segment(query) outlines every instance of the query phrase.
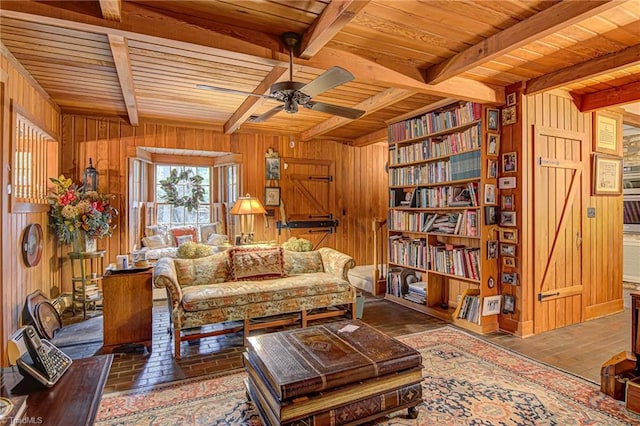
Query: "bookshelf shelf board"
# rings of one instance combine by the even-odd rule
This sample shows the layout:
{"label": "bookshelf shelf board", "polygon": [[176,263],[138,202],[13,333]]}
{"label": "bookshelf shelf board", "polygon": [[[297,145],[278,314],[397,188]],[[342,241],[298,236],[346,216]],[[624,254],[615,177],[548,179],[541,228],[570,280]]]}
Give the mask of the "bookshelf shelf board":
{"label": "bookshelf shelf board", "polygon": [[404,235],[420,237],[425,238],[423,237],[432,236],[451,237],[460,238],[480,240],[482,238],[479,236],[471,236],[459,234],[439,233],[427,232],[415,231],[403,230],[389,229],[388,233],[393,233],[393,235],[400,235],[400,234]]}
{"label": "bookshelf shelf board", "polygon": [[[480,284],[480,281],[472,278],[459,276],[458,275],[450,274],[433,270],[428,270],[428,273],[442,276],[467,282],[478,285]],[[446,234],[444,235],[448,235],[450,234]]]}
{"label": "bookshelf shelf board", "polygon": [[479,151],[483,148],[473,148],[475,149],[470,149],[454,153],[438,156],[416,161],[391,164],[388,165],[389,169],[409,166],[415,165],[419,165],[427,163],[432,162],[449,159],[450,157],[465,153],[473,152],[475,151]]}
{"label": "bookshelf shelf board", "polygon": [[418,271],[424,272],[428,272],[427,269],[420,268],[415,266],[408,265],[400,263],[389,262],[390,267],[391,266],[394,266],[406,268],[411,269]]}
{"label": "bookshelf shelf board", "polygon": [[432,137],[436,137],[453,133],[469,128],[481,122],[481,118],[461,125],[449,128],[436,132],[416,137],[409,139],[405,139],[397,141],[389,142],[389,145],[396,144],[400,145],[409,144],[414,142],[418,142]]}
{"label": "bookshelf shelf board", "polygon": [[476,177],[474,178],[462,179],[456,180],[452,180],[440,182],[427,183],[410,185],[395,185],[389,186],[389,189],[397,189],[408,188],[406,189],[415,188],[443,186],[457,185],[472,182],[479,182],[480,178]]}
{"label": "bookshelf shelf board", "polygon": [[443,211],[450,211],[471,210],[478,210],[481,208],[478,206],[467,206],[445,207],[431,207],[427,208],[415,207],[405,207],[402,206],[398,207],[390,207],[391,210],[415,211],[432,211],[436,212]]}
{"label": "bookshelf shelf board", "polygon": [[435,317],[445,321],[451,321],[452,319],[453,309],[444,309],[437,307],[432,307],[425,305],[416,303],[403,298],[402,297],[394,296],[390,294],[386,294],[385,299],[399,304],[406,307]]}
{"label": "bookshelf shelf board", "polygon": [[481,325],[461,318],[452,318],[454,324],[460,326],[465,329],[470,330],[479,334],[485,334],[486,332]]}
{"label": "bookshelf shelf board", "polygon": [[471,236],[460,234],[437,233],[435,233],[427,232],[426,235],[438,236],[447,237],[452,237],[470,239],[475,239],[479,240],[482,238],[479,236]]}

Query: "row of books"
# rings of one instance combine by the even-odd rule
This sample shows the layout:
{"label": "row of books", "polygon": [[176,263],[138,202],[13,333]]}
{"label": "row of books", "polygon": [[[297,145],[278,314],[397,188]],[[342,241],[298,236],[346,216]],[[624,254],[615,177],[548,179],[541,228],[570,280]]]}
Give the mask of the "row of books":
{"label": "row of books", "polygon": [[456,207],[479,206],[477,192],[478,182],[469,182],[467,185],[431,187],[419,187],[414,190],[410,190],[406,191],[401,188],[394,188],[390,189],[390,207],[425,208],[437,208]]}
{"label": "row of books", "polygon": [[464,319],[473,323],[480,324],[481,311],[480,300],[480,295],[466,295],[461,302],[462,305],[459,311],[458,316],[459,319]]}
{"label": "row of books", "polygon": [[400,264],[423,269],[427,269],[426,261],[427,247],[426,238],[411,238],[399,235],[389,237],[389,258],[392,263]]}
{"label": "row of books", "polygon": [[479,178],[481,173],[481,166],[480,151],[476,150],[452,156],[445,160],[430,163],[389,169],[389,186],[395,186],[420,185],[427,184],[444,183],[451,181],[466,179]]}
{"label": "row of books", "polygon": [[399,210],[389,210],[388,225],[389,230],[394,231],[420,232],[423,233],[436,233],[475,237],[479,235],[478,228],[478,210],[469,209],[464,211],[440,213],[416,212],[410,212]]}
{"label": "row of books", "polygon": [[97,283],[93,283],[84,285],[84,293],[82,287],[83,286],[78,286],[75,290],[74,300],[82,302],[83,301],[96,301],[102,298],[101,292],[99,288]]}
{"label": "row of books", "polygon": [[428,263],[431,269],[440,272],[476,280],[480,279],[480,249],[461,245],[453,245],[440,242],[436,244],[430,244],[428,248],[428,254],[429,258]]}
{"label": "row of books", "polygon": [[475,149],[480,148],[481,144],[481,126],[480,123],[464,131],[438,137],[429,138],[419,142],[403,146],[397,146],[393,145],[389,147],[389,160],[391,165],[396,165],[420,161],[424,161],[442,156],[455,154]]}
{"label": "row of books", "polygon": [[468,102],[452,108],[427,113],[421,116],[416,117],[393,124],[388,127],[388,140],[393,142],[425,136],[430,134],[459,126],[481,119],[482,115],[482,106],[476,103]]}

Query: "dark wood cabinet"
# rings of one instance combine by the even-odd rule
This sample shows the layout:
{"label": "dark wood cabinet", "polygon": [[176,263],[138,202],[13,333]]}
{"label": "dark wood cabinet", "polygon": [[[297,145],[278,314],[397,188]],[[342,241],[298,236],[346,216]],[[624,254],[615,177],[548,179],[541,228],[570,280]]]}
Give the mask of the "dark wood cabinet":
{"label": "dark wood cabinet", "polygon": [[146,346],[148,351],[151,352],[152,340],[152,319],[153,297],[152,268],[143,271],[119,272],[114,273],[109,271],[105,274],[103,281],[103,297],[104,335],[103,352],[111,352],[117,347],[125,344],[140,343]]}

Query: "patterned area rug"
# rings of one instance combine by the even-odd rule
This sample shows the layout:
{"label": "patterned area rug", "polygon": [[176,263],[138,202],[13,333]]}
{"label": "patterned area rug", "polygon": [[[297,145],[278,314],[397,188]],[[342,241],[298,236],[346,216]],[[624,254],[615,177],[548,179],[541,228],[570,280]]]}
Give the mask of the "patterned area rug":
{"label": "patterned area rug", "polygon": [[[444,328],[401,337],[400,340],[421,351],[423,359],[423,399],[429,402],[419,405],[419,417],[415,420],[406,418],[406,409],[375,422],[380,425],[611,425],[640,424],[640,417],[625,410],[624,404],[600,393],[598,385],[506,350],[452,327]],[[253,405],[247,402],[242,381],[245,373],[236,373],[216,378],[204,378],[118,393],[107,394],[102,399],[96,425],[245,425],[258,426],[263,425]]]}

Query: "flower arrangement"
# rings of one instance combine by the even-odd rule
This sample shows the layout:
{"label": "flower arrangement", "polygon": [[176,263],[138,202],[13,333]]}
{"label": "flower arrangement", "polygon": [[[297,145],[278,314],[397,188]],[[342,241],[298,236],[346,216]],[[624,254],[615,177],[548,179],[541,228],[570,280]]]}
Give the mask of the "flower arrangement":
{"label": "flower arrangement", "polygon": [[50,178],[51,182],[55,184],[55,192],[49,193],[48,200],[51,207],[50,214],[52,225],[59,240],[67,245],[83,231],[89,238],[100,238],[111,235],[116,226],[112,221],[119,212],[108,203],[115,197],[109,194],[103,194],[96,191],[82,191],[68,178],[62,175],[57,178]]}
{"label": "flower arrangement", "polygon": [[313,250],[313,245],[309,240],[302,238],[291,237],[288,241],[282,243],[282,248],[289,251],[293,251],[302,252],[309,251]]}

